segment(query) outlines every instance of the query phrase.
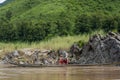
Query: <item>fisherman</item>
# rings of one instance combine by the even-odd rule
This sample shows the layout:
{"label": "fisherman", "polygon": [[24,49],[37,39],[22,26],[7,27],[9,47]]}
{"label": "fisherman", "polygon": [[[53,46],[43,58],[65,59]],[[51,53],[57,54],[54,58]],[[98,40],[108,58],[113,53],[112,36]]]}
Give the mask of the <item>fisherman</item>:
{"label": "fisherman", "polygon": [[58,51],[59,55],[59,61],[58,59],[59,64],[68,64],[68,53],[66,51],[60,50]]}

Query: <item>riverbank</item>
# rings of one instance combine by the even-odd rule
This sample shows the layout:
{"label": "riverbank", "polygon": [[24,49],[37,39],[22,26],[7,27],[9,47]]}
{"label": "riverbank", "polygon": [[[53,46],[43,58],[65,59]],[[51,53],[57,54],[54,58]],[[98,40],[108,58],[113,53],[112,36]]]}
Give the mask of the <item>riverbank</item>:
{"label": "riverbank", "polygon": [[[79,64],[84,65],[88,64],[92,65],[101,64],[112,64],[116,65],[120,64],[119,61],[120,61],[119,56],[120,58],[120,35],[119,33],[109,32],[107,34],[103,36],[104,35],[97,34],[90,36],[88,41],[84,44],[83,44],[79,41],[78,40],[78,44],[74,44],[68,49],[64,50],[64,49],[53,50],[53,49],[44,50],[38,49],[30,49],[16,50],[5,55],[2,59],[5,63],[8,62],[14,64],[14,63],[17,64],[32,65],[37,64],[37,67],[40,64],[46,64],[44,65],[53,64]],[[81,44],[81,47],[78,45]]]}
{"label": "riverbank", "polygon": [[105,33],[101,30],[99,31],[93,32],[90,34],[85,34],[81,35],[83,34],[79,35],[71,36],[55,37],[54,38],[43,41],[33,42],[19,42],[21,41],[13,42],[0,42],[0,55],[2,55],[6,52],[10,52],[16,50],[17,48],[17,50],[26,48],[41,49],[51,49],[56,50],[60,49],[67,50],[71,47],[70,46],[76,42],[81,41],[87,42],[90,36],[94,34],[100,34],[104,35]]}

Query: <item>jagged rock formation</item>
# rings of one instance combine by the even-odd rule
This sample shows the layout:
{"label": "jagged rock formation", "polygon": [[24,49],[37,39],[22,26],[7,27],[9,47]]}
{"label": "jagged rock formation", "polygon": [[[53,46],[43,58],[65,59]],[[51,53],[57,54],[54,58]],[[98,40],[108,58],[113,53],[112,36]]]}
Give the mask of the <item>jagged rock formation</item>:
{"label": "jagged rock formation", "polygon": [[112,32],[109,32],[106,36],[102,36],[99,34],[97,34],[91,37],[90,38],[87,44],[83,46],[80,52],[79,53],[80,57],[79,55],[79,60],[77,62],[80,64],[106,64],[106,63],[110,64],[115,63],[119,63],[120,61],[120,35]]}

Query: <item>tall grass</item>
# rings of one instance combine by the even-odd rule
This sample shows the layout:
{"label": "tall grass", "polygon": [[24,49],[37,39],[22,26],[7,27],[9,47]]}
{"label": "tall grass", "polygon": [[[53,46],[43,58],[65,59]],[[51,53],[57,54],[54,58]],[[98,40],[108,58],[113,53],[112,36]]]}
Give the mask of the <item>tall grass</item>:
{"label": "tall grass", "polygon": [[58,37],[60,36],[56,37],[55,37],[51,39],[43,41],[35,42],[30,42],[32,43],[26,42],[18,42],[20,41],[16,42],[10,42],[4,43],[6,42],[0,42],[0,49],[4,51],[4,52],[16,50],[15,49],[32,48],[45,49],[52,49],[56,50],[60,48],[63,49],[67,49],[65,50],[69,49],[70,46],[75,42],[77,42],[81,40],[85,42],[87,42],[90,36],[93,36],[91,35],[98,33],[96,34],[100,34],[104,35],[105,34],[101,29],[100,31],[96,31],[91,33],[92,34],[84,34],[72,36]]}
{"label": "tall grass", "polygon": [[73,36],[59,37],[59,36],[48,40],[37,42],[30,42],[32,43],[26,42],[10,42],[4,43],[6,42],[0,42],[0,48],[1,50],[10,51],[17,49],[28,48],[33,48],[48,49],[57,49],[61,48],[64,49],[68,49],[74,42],[78,42],[79,40],[83,40],[87,41],[88,39],[88,35],[79,35],[77,36]]}

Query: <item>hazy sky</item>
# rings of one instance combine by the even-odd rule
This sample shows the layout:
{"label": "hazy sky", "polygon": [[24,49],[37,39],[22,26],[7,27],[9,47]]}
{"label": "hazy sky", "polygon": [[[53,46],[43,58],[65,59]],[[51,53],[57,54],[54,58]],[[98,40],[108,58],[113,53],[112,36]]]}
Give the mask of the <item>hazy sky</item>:
{"label": "hazy sky", "polygon": [[6,1],[7,0],[0,0],[0,3],[2,3]]}

